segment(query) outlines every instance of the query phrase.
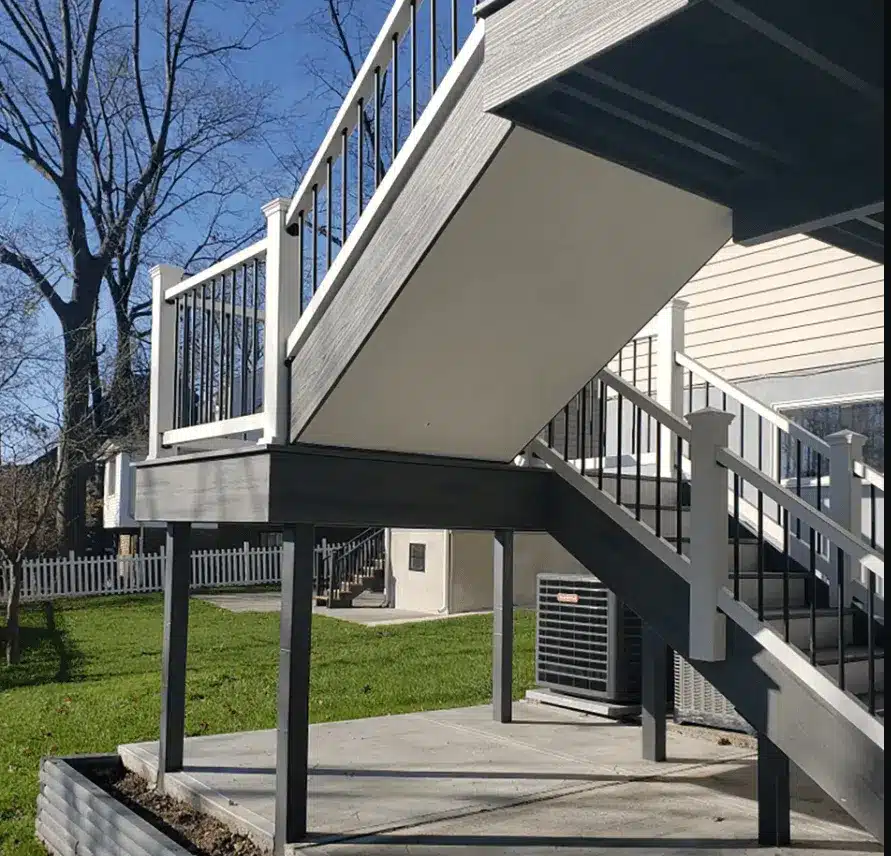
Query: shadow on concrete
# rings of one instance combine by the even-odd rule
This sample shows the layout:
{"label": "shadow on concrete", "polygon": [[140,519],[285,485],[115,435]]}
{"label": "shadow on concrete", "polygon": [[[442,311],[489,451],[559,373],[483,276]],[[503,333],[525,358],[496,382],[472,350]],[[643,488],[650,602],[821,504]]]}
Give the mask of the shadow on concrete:
{"label": "shadow on concrete", "polygon": [[[644,771],[634,774],[610,773],[590,773],[558,770],[529,772],[494,770],[479,772],[464,770],[438,770],[313,767],[309,776],[339,776],[345,779],[474,780],[560,781],[596,784],[621,784],[631,782],[661,784],[691,784],[725,795],[755,801],[756,762],[754,758],[741,757],[720,759],[670,759],[670,763],[692,765],[686,769],[648,773]],[[827,799],[812,782],[803,779],[793,783],[791,806],[796,813],[822,820],[828,820],[855,829],[860,829],[845,811],[827,805]],[[186,765],[183,771],[191,774],[257,775],[275,776],[275,767]],[[694,771],[712,767],[725,768],[708,775],[695,775]]]}
{"label": "shadow on concrete", "polygon": [[[679,852],[683,850],[699,850],[711,853],[729,850],[764,849],[754,839],[722,838],[595,837],[557,836],[545,836],[414,834],[376,834],[338,843],[342,845],[353,844],[366,847],[373,845],[406,848],[407,846],[497,848],[496,852],[513,852],[532,847],[543,848],[627,849],[632,848],[646,849],[650,848],[659,853]],[[809,839],[788,845],[784,849],[812,852],[821,851],[883,852],[881,845],[874,842]]]}

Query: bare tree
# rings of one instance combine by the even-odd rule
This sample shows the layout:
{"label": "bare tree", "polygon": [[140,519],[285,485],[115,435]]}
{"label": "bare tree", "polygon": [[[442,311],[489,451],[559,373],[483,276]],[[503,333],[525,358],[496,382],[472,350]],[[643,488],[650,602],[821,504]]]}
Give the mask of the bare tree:
{"label": "bare tree", "polygon": [[[243,83],[234,61],[263,43],[262,18],[271,8],[260,2],[197,3],[193,0],[131,0],[129,6],[93,0],[62,0],[52,9],[40,0],[0,0],[0,142],[48,184],[58,202],[58,218],[38,234],[29,222],[0,231],[0,265],[22,288],[22,296],[36,289],[58,319],[64,352],[64,384],[58,453],[62,510],[72,507],[73,472],[78,462],[88,456],[97,425],[108,426],[111,414],[125,419],[126,407],[104,407],[97,352],[97,315],[103,282],[111,295],[117,339],[109,397],[124,401],[133,395],[133,361],[137,322],[147,314],[147,301],[132,299],[144,267],[160,257],[188,265],[218,257],[250,236],[243,219],[239,217],[248,201],[251,177],[244,155],[268,125],[267,91]],[[63,510],[58,521],[68,544],[75,536]]]}

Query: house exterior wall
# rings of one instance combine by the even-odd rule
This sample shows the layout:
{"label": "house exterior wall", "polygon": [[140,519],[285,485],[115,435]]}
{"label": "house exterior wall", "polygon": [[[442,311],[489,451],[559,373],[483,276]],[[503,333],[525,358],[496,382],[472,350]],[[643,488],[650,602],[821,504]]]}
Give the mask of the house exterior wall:
{"label": "house exterior wall", "polygon": [[[413,530],[393,529],[391,533],[390,559],[395,607],[420,612],[457,614],[491,609],[493,605],[493,533],[485,531]],[[514,605],[521,607],[534,607],[536,598],[536,577],[540,572],[587,573],[586,569],[569,554],[549,534],[517,532],[514,538]],[[422,543],[426,545],[426,571],[408,571],[409,543]]]}
{"label": "house exterior wall", "polygon": [[688,302],[685,329],[685,349],[689,355],[730,381],[780,374],[802,374],[819,368],[884,360],[884,267],[801,234],[749,248],[727,243],[691,280],[677,295]]}
{"label": "house exterior wall", "polygon": [[[448,578],[446,560],[449,532],[445,530],[392,529],[390,533],[389,548],[390,573],[393,606],[397,608],[434,614],[444,611],[446,606],[446,586]],[[425,567],[423,571],[409,571],[409,544],[425,544]]]}

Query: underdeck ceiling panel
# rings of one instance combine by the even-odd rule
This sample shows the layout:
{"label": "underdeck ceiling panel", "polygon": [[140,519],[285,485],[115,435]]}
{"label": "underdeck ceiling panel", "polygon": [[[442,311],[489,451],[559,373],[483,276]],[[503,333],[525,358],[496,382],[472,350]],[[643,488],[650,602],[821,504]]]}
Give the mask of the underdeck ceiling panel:
{"label": "underdeck ceiling panel", "polygon": [[[524,126],[714,200],[740,213],[745,225],[733,235],[745,244],[801,231],[877,261],[884,261],[883,222],[868,216],[884,211],[884,7],[878,0],[813,0],[706,0],[689,5],[599,50],[595,54],[493,107],[493,111]],[[510,33],[501,35],[508,47],[486,43],[509,76]],[[859,188],[854,201],[835,191],[841,183]],[[804,186],[810,187],[807,208],[791,198]],[[516,64],[523,65],[523,47],[515,44]],[[760,192],[763,185],[779,189],[769,198]],[[528,15],[537,0],[521,0]],[[624,3],[615,0],[615,15],[620,19]],[[583,1],[560,0],[565,7]]]}
{"label": "underdeck ceiling panel", "polygon": [[299,436],[300,442],[504,461],[511,460],[564,404],[728,239],[730,213],[720,205],[533,133],[514,130],[308,424]]}

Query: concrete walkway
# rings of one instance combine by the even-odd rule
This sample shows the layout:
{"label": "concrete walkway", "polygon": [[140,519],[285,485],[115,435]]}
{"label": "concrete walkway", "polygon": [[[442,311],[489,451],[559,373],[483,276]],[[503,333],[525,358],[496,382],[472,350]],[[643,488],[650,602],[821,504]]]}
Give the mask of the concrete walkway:
{"label": "concrete walkway", "polygon": [[[541,706],[517,702],[512,725],[493,724],[489,706],[314,725],[310,735],[311,762],[309,814],[312,842],[296,848],[294,853],[367,856],[455,854],[609,854],[613,856],[668,854],[855,854],[883,851],[807,780],[795,779],[794,849],[756,848],[756,804],[754,800],[754,752],[748,747],[727,746],[673,729],[669,741],[670,762],[656,764],[640,760],[640,728]],[[269,847],[273,828],[275,735],[273,731],[187,738],[185,771],[167,776],[168,790],[197,804]],[[119,747],[125,765],[152,778],[158,761],[156,742]]]}
{"label": "concrete walkway", "polygon": [[[353,606],[348,608],[332,609],[321,606],[314,606],[313,613],[369,626],[406,623],[420,621],[441,620],[460,616],[441,615],[393,608]],[[254,592],[229,592],[192,595],[197,599],[234,613],[251,612],[280,612],[280,593],[276,591],[256,591]]]}

